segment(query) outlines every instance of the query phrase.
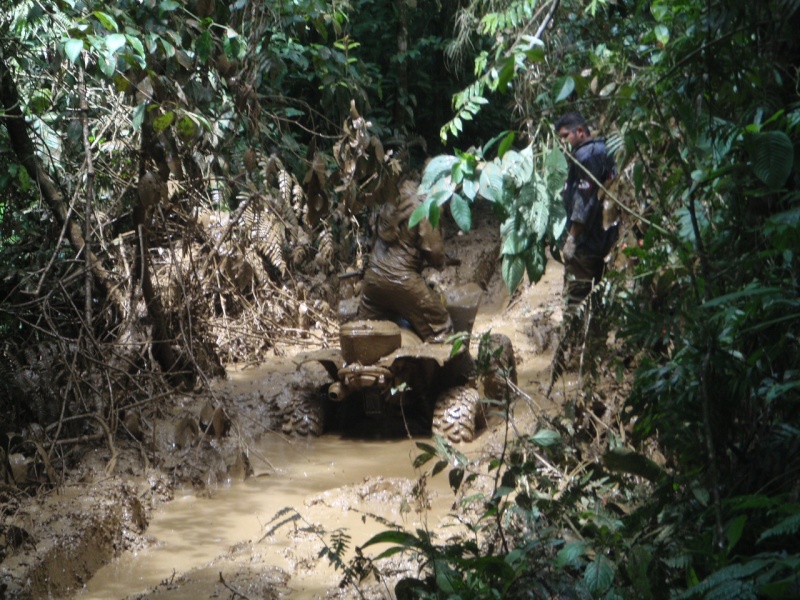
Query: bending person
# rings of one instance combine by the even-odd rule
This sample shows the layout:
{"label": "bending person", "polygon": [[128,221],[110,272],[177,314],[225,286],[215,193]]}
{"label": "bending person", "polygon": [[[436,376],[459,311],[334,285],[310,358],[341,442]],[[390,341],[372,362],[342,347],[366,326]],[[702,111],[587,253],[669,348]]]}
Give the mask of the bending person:
{"label": "bending person", "polygon": [[426,264],[440,269],[446,262],[443,241],[439,230],[432,227],[428,220],[423,220],[410,230],[408,226],[410,216],[422,201],[417,192],[417,183],[408,179],[400,185],[399,194],[394,202],[387,202],[381,210],[377,224],[377,237],[363,281],[358,317],[362,319],[385,319],[396,320],[400,318],[407,320],[421,339],[430,342],[441,342],[452,332],[452,321],[440,296],[428,286],[422,276],[422,271]]}

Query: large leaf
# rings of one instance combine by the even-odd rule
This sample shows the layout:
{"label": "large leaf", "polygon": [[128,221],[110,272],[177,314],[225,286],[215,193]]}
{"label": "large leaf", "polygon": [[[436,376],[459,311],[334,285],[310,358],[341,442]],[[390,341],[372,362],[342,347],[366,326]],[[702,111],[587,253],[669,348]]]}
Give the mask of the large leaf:
{"label": "large leaf", "polygon": [[84,43],[82,39],[68,39],[64,47],[65,54],[72,63],[76,63],[84,47]]}
{"label": "large leaf", "polygon": [[465,196],[470,200],[474,200],[477,196],[479,191],[479,181],[471,179],[464,179],[462,182],[462,191]]}
{"label": "large leaf", "polygon": [[514,183],[517,187],[521,187],[531,180],[534,167],[534,160],[532,146],[529,146],[520,152],[508,151],[503,155],[501,166],[505,174],[513,179]]}
{"label": "large leaf", "polygon": [[791,141],[785,133],[780,131],[770,131],[751,134],[749,139],[748,148],[754,173],[763,182],[772,189],[780,189],[784,185],[792,170],[794,159],[794,149]]}
{"label": "large leaf", "polygon": [[502,275],[507,288],[510,294],[514,292],[520,283],[522,279],[525,269],[525,265],[523,259],[517,255],[504,255],[502,262]]}
{"label": "large leaf", "polygon": [[552,241],[558,241],[561,237],[566,227],[567,217],[565,208],[560,198],[558,198],[551,201],[549,214],[550,218],[549,229],[549,234]]}
{"label": "large leaf", "polygon": [[451,155],[439,155],[430,160],[425,167],[422,179],[419,187],[421,193],[427,193],[436,181],[450,174],[454,164],[460,160],[456,157]]}
{"label": "large leaf", "polygon": [[607,590],[613,582],[614,576],[614,569],[613,565],[609,559],[602,555],[598,555],[592,563],[588,565],[584,574],[584,582],[591,593],[596,596]]}
{"label": "large leaf", "polygon": [[562,567],[574,565],[585,553],[585,543],[582,541],[573,541],[566,544],[557,554],[555,563],[558,567]]}
{"label": "large leaf", "polygon": [[554,102],[558,103],[567,98],[575,89],[575,80],[570,76],[566,76],[559,79],[556,83],[554,88],[556,93]]}
{"label": "large leaf", "polygon": [[450,203],[450,210],[454,220],[461,230],[468,232],[470,231],[472,222],[471,219],[471,210],[468,202],[463,197],[456,193],[452,195]]}
{"label": "large leaf", "polygon": [[495,202],[503,200],[503,174],[499,166],[492,162],[487,164],[481,172],[479,190],[481,195],[490,202]]}
{"label": "large leaf", "polygon": [[541,181],[536,181],[526,186],[532,196],[532,200],[527,217],[527,224],[530,231],[535,237],[537,241],[543,239],[547,232],[550,218],[550,203],[546,188]]}
{"label": "large leaf", "polygon": [[113,53],[122,48],[126,45],[126,35],[118,33],[108,35],[105,39],[105,43],[109,53]]}
{"label": "large leaf", "polygon": [[546,177],[548,193],[554,195],[560,192],[563,187],[566,180],[568,169],[568,164],[565,156],[562,150],[556,147],[547,153],[544,159],[544,177]]}

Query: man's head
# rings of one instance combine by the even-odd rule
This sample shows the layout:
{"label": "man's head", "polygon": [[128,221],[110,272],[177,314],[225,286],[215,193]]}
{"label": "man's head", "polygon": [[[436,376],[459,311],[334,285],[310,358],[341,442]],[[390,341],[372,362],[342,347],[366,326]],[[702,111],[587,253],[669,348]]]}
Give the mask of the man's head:
{"label": "man's head", "polygon": [[581,114],[576,112],[571,112],[562,116],[555,124],[555,129],[561,141],[573,148],[590,139],[591,135],[589,126]]}

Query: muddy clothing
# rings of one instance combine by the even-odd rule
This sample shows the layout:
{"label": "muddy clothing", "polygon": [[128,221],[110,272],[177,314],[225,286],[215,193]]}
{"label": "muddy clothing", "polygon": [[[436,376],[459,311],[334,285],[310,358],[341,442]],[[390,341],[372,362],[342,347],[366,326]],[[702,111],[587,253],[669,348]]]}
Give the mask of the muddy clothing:
{"label": "muddy clothing", "polygon": [[[567,216],[567,232],[571,229],[573,222],[584,225],[583,233],[574,242],[574,256],[570,257],[565,256],[565,268],[567,275],[567,300],[569,305],[575,305],[581,302],[591,290],[592,286],[602,278],[605,267],[605,257],[610,251],[618,236],[618,226],[613,226],[606,230],[603,226],[603,207],[598,195],[598,184],[577,164],[570,162],[568,176],[563,195],[563,199]],[[609,154],[603,139],[590,139],[573,150],[574,160],[588,170],[597,181],[604,183],[615,176],[615,168],[613,159]]]}
{"label": "muddy clothing", "polygon": [[430,341],[441,338],[452,331],[452,322],[439,294],[430,289],[421,275],[423,267],[427,264],[436,267],[444,266],[445,259],[444,247],[440,232],[425,219],[412,229],[408,229],[408,218],[421,203],[415,182],[407,181],[401,185],[397,202],[385,204],[379,216],[377,225],[378,235],[362,285],[362,294],[357,316],[363,319],[404,319],[410,322],[414,330],[423,340]]}

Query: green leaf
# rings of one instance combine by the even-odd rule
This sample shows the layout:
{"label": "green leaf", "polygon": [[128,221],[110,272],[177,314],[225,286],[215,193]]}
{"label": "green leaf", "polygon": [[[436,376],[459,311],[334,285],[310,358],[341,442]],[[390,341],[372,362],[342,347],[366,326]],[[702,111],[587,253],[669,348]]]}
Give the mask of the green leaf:
{"label": "green leaf", "polygon": [[726,528],[725,533],[728,543],[726,551],[729,556],[731,552],[741,538],[747,519],[747,515],[741,515],[729,522]]}
{"label": "green leaf", "polygon": [[198,57],[202,63],[207,63],[210,56],[212,44],[211,35],[209,31],[205,30],[197,39],[195,43],[195,47]]}
{"label": "green leaf", "polygon": [[448,477],[450,486],[454,493],[457,493],[463,481],[464,475],[465,473],[463,468],[455,468],[450,471]]}
{"label": "green leaf", "polygon": [[180,8],[180,3],[174,0],[165,0],[159,4],[159,10],[162,12],[170,12]]}
{"label": "green leaf", "polygon": [[609,559],[602,555],[598,555],[593,562],[589,564],[584,573],[584,581],[590,592],[594,595],[602,594],[610,587],[614,579],[614,569],[613,565]]}
{"label": "green leaf", "polygon": [[115,71],[116,64],[116,60],[113,54],[102,54],[98,56],[98,65],[102,73],[108,77],[112,77]]}
{"label": "green leaf", "polygon": [[165,130],[171,125],[174,120],[175,114],[171,111],[170,111],[156,117],[153,121],[153,128],[156,133],[159,133]]}
{"label": "green leaf", "polygon": [[91,14],[93,14],[103,26],[107,30],[116,32],[118,30],[118,26],[115,20],[111,16],[106,13],[99,11],[95,11]]}
{"label": "green leaf", "polygon": [[512,218],[506,224],[510,222],[510,226],[503,228],[503,245],[501,249],[501,254],[511,256],[521,254],[527,249],[528,239],[521,231],[514,226],[516,224]]}
{"label": "green leaf", "polygon": [[659,24],[654,28],[654,32],[657,40],[660,44],[665,45],[669,42],[670,37],[670,33],[668,28],[664,24]]}
{"label": "green leaf", "polygon": [[487,164],[481,172],[480,181],[480,186],[479,190],[481,195],[489,202],[496,202],[502,200],[503,194],[503,175],[501,169],[493,162]]}
{"label": "green leaf", "polygon": [[758,539],[758,543],[770,538],[777,537],[790,537],[794,540],[800,530],[800,512],[789,516],[776,525],[762,532]]}
{"label": "green leaf", "polygon": [[143,102],[137,106],[134,110],[132,120],[135,131],[138,131],[142,126],[145,114],[147,103]]}
{"label": "green leaf", "polygon": [[105,39],[105,44],[107,49],[109,53],[114,53],[119,49],[125,46],[126,42],[126,36],[122,34],[116,33],[108,35]]}
{"label": "green leaf", "polygon": [[558,553],[556,559],[556,566],[561,568],[573,565],[585,554],[585,543],[582,541],[574,541],[566,544]]}
{"label": "green leaf", "polygon": [[553,430],[545,429],[541,429],[529,438],[529,441],[537,445],[544,447],[548,447],[560,442],[561,438],[559,433]]}
{"label": "green leaf", "polygon": [[648,547],[636,545],[628,553],[625,568],[635,590],[640,598],[652,598],[653,596],[648,575],[648,570],[652,560],[652,553]]}
{"label": "green leaf", "polygon": [[413,535],[404,531],[384,531],[375,535],[361,546],[363,548],[373,545],[383,543],[387,543],[398,544],[409,547],[418,547],[420,544],[420,540]]}
{"label": "green leaf", "polygon": [[567,98],[575,90],[575,80],[570,76],[565,76],[556,81],[555,88],[554,87],[556,93],[554,102],[558,103]]}
{"label": "green leaf", "polygon": [[470,201],[475,200],[478,194],[479,190],[479,182],[473,179],[464,179],[462,183],[462,192]]}
{"label": "green leaf", "polygon": [[454,220],[461,230],[465,232],[469,232],[471,228],[471,211],[469,203],[464,198],[455,192],[452,196],[450,203],[450,210]]}
{"label": "green leaf", "polygon": [[420,194],[426,194],[438,180],[451,174],[453,166],[460,160],[456,157],[451,155],[439,155],[430,160],[425,167],[419,189]]}
{"label": "green leaf", "polygon": [[783,131],[769,131],[749,135],[747,147],[751,158],[753,171],[757,177],[769,187],[773,189],[779,189],[783,187],[791,172],[794,160],[794,149],[790,139]]}
{"label": "green leaf", "polygon": [[142,43],[137,37],[130,35],[126,35],[127,44],[133,49],[137,56],[144,58],[145,56],[145,51]]}
{"label": "green leaf", "polygon": [[527,257],[526,264],[526,272],[531,283],[537,283],[544,274],[546,266],[546,258],[543,244],[536,244],[526,252]]}
{"label": "green leaf", "polygon": [[183,141],[187,143],[194,139],[198,132],[198,128],[194,120],[189,117],[190,116],[185,115],[176,123],[176,127],[179,136]]}
{"label": "green leaf", "polygon": [[444,470],[449,464],[447,460],[438,460],[435,464],[430,475],[434,476]]}
{"label": "green leaf", "polygon": [[425,219],[428,219],[433,203],[430,197],[414,210],[409,219],[409,230]]}
{"label": "green leaf", "polygon": [[440,207],[434,202],[431,206],[429,214],[429,220],[432,227],[436,228],[439,224],[441,213]]}
{"label": "green leaf", "polygon": [[516,137],[516,132],[510,131],[503,138],[498,147],[497,156],[501,159],[504,155],[512,145]]}
{"label": "green leaf", "polygon": [[524,188],[531,197],[531,202],[526,222],[531,232],[535,237],[535,241],[542,240],[546,234],[548,230],[550,215],[550,204],[547,192],[542,182],[537,182],[530,184]]}
{"label": "green leaf", "polygon": [[502,275],[508,291],[511,295],[515,291],[522,279],[525,269],[525,265],[523,259],[517,255],[513,256],[509,255],[504,255],[502,262]]}
{"label": "green leaf", "polygon": [[495,89],[502,93],[506,91],[509,83],[513,77],[515,72],[515,64],[514,57],[507,57],[499,67],[499,74],[495,85]]}
{"label": "green leaf", "polygon": [[83,40],[73,38],[68,40],[65,44],[64,49],[66,57],[74,64],[76,63],[80,55],[84,48],[84,44]]}

